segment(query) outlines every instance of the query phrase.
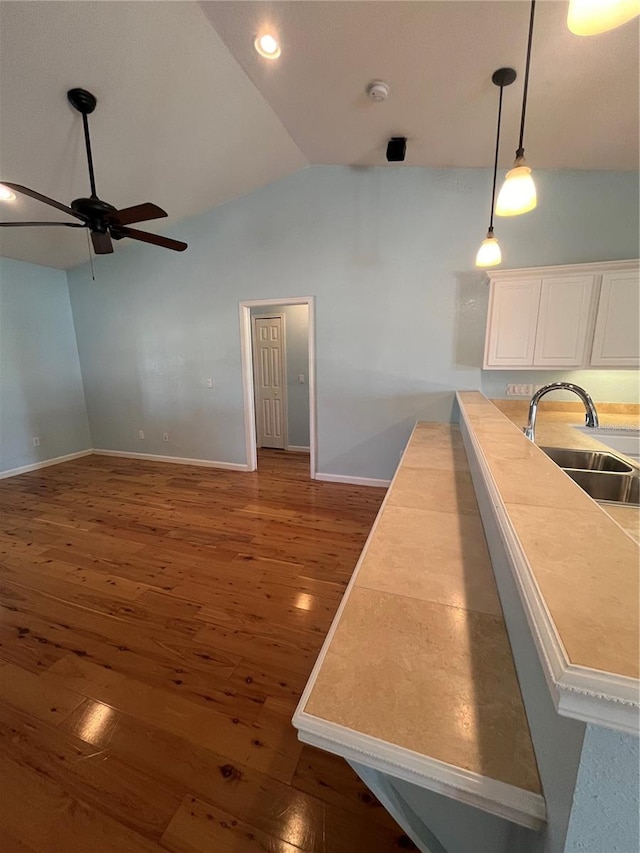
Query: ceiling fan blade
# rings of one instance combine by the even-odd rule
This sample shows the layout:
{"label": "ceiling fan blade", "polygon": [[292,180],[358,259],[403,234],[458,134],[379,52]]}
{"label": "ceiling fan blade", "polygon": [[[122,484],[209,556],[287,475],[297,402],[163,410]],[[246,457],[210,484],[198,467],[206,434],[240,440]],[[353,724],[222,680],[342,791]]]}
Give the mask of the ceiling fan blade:
{"label": "ceiling fan blade", "polygon": [[12,183],[2,182],[3,185],[11,190],[28,196],[48,205],[58,209],[85,222],[89,220],[84,215],[61,203],[24,186]]}
{"label": "ceiling fan blade", "polygon": [[84,224],[80,223],[52,222],[0,222],[0,227],[13,227],[36,226],[49,226],[81,228],[88,227]]}
{"label": "ceiling fan blade", "polygon": [[169,238],[125,227],[117,229],[118,237],[122,236],[174,250],[175,251],[183,251],[188,248],[188,244]]}
{"label": "ceiling fan blade", "polygon": [[143,203],[113,212],[107,219],[115,225],[124,225],[166,217],[168,216],[167,212],[153,203]]}
{"label": "ceiling fan blade", "polygon": [[91,231],[91,238],[95,254],[106,254],[113,253],[113,246],[110,235],[106,233],[95,232]]}

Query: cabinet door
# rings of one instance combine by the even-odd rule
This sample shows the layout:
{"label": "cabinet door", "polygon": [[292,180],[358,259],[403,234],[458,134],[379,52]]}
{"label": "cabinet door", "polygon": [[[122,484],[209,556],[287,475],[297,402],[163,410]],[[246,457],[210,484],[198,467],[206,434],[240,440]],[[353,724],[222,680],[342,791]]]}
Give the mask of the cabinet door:
{"label": "cabinet door", "polygon": [[485,350],[485,367],[533,367],[534,348],[542,279],[506,279],[492,282],[489,310],[489,318]]}
{"label": "cabinet door", "polygon": [[591,364],[595,366],[622,367],[640,367],[640,294],[639,275],[637,271],[627,271],[616,273],[604,273],[597,313]]}
{"label": "cabinet door", "polygon": [[540,304],[533,365],[543,367],[580,367],[586,363],[588,338],[592,315],[592,308],[596,277],[594,274],[569,276],[546,277],[542,280]]}

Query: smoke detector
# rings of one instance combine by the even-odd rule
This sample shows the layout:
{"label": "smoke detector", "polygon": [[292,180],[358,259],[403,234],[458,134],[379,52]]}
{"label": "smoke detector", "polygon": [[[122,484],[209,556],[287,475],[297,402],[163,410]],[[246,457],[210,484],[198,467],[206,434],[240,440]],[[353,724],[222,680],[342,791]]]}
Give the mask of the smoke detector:
{"label": "smoke detector", "polygon": [[389,86],[386,82],[379,80],[371,81],[366,88],[366,93],[370,100],[374,102],[381,102],[386,100],[390,91]]}

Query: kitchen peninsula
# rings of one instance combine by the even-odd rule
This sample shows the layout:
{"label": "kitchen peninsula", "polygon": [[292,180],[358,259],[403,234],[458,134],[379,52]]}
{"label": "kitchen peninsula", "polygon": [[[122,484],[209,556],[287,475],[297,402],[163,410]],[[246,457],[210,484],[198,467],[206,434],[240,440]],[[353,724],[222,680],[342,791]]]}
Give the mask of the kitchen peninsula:
{"label": "kitchen peninsula", "polygon": [[[587,850],[628,853],[637,848],[638,652],[638,545],[624,529],[554,464],[503,412],[477,392],[458,393],[461,425],[417,424],[294,717],[301,739],[346,757],[422,850],[436,853]],[[565,445],[573,431],[586,444],[595,440],[556,422],[556,439]],[[540,436],[553,443],[541,420]]]}

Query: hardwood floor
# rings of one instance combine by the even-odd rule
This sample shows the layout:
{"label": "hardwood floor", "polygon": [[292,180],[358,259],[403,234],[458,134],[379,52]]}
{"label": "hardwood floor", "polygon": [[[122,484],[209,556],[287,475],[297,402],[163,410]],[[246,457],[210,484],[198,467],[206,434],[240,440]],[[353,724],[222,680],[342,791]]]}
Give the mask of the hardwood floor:
{"label": "hardwood floor", "polygon": [[0,849],[5,853],[129,853],[158,850],[198,853],[308,853],[355,853],[415,849],[344,761],[300,744],[289,721],[384,494],[384,490],[310,482],[306,456],[273,452],[260,453],[260,473],[250,474],[92,456],[0,482]]}

